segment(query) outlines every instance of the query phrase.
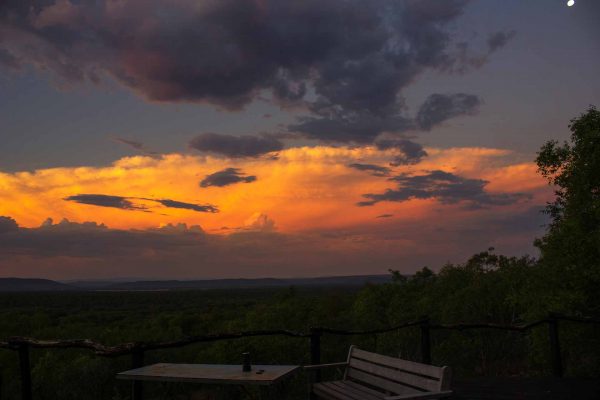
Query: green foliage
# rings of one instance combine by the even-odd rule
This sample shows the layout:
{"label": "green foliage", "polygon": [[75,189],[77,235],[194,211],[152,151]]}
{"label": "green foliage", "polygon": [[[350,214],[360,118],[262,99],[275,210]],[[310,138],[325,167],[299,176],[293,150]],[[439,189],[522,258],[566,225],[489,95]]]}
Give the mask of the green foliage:
{"label": "green foliage", "polygon": [[586,113],[571,121],[570,129],[572,133],[570,143],[559,144],[555,141],[549,141],[541,148],[536,160],[540,172],[555,188],[556,200],[547,206],[546,211],[553,219],[545,236],[536,242],[541,251],[541,261],[547,272],[547,289],[544,301],[553,304],[554,308],[566,311],[597,314],[600,310],[597,292],[600,282],[600,112],[591,106]]}
{"label": "green foliage", "polygon": [[[358,296],[355,306],[356,317],[364,327],[375,322],[378,326],[392,326],[407,321],[416,320],[427,314],[436,323],[482,322],[513,324],[522,322],[526,309],[530,274],[535,268],[535,260],[529,257],[508,257],[494,254],[493,249],[473,255],[465,264],[447,264],[436,274],[430,269],[425,267],[411,276],[401,276],[399,272],[393,272],[393,284],[367,287]],[[479,330],[460,332],[435,331],[433,351],[436,362],[451,364],[459,375],[481,374],[485,375],[525,373],[542,373],[528,362],[528,338],[509,332],[494,332]],[[421,357],[416,346],[419,342],[418,330],[407,330],[398,331],[395,341],[390,341],[386,347],[378,347],[380,351],[417,360]]]}
{"label": "green foliage", "polygon": [[[391,284],[366,287],[358,295],[353,308],[354,316],[359,326],[377,328],[397,325],[407,321],[417,320],[426,315],[435,323],[454,324],[462,322],[483,322],[516,325],[546,317],[555,305],[540,303],[539,299],[545,296],[545,267],[529,256],[509,257],[495,254],[492,248],[473,256],[463,264],[447,264],[436,274],[426,267],[411,276],[403,276],[397,271],[391,271],[393,280]],[[439,364],[451,365],[458,376],[483,375],[488,376],[499,375],[503,376],[524,375],[532,376],[550,374],[549,344],[547,325],[542,325],[526,333],[482,329],[459,331],[434,330],[432,334],[433,359]],[[598,326],[582,326],[572,323],[561,323],[560,332],[567,374],[578,376],[600,376],[600,330]],[[420,339],[418,329],[405,329],[391,334],[381,335],[371,348],[380,352],[416,360],[420,359],[418,344]]]}

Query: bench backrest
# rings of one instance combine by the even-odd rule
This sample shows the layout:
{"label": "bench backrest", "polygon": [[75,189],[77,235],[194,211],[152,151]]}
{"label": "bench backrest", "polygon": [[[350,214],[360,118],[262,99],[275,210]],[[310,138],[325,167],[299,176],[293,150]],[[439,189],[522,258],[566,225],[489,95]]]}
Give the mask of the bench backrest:
{"label": "bench backrest", "polygon": [[397,395],[427,392],[434,392],[450,389],[450,369],[446,367],[439,367],[405,360],[369,352],[351,346],[348,356],[348,366],[345,373],[344,379],[350,379],[379,389]]}

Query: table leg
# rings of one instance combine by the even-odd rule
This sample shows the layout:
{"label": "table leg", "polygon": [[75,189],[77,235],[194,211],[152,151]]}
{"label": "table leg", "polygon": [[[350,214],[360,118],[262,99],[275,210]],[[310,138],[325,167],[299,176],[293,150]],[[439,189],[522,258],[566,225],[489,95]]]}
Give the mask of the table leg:
{"label": "table leg", "polygon": [[136,380],[135,379],[132,383],[132,399],[135,400],[143,400],[143,390],[142,381]]}
{"label": "table leg", "polygon": [[267,386],[263,386],[259,387],[259,395],[260,400],[282,400],[288,397],[285,393],[284,388],[284,384],[281,382],[277,382]]}

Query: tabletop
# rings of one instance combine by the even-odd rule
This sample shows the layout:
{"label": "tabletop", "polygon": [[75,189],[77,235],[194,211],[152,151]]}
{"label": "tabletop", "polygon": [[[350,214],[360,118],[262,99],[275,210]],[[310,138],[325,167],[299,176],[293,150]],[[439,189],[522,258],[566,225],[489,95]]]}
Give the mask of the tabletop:
{"label": "tabletop", "polygon": [[117,378],[122,379],[156,381],[168,381],[225,384],[234,384],[243,385],[247,384],[270,385],[291,374],[297,371],[301,367],[294,365],[252,365],[252,370],[248,372],[242,372],[242,365],[197,364],[185,364],[159,363],[118,373]]}

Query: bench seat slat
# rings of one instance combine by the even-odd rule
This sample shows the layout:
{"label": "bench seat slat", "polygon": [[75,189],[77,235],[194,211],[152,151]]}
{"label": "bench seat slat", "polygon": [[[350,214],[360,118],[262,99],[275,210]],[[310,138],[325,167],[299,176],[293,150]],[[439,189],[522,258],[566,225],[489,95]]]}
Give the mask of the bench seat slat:
{"label": "bench seat slat", "polygon": [[382,400],[386,396],[384,393],[378,392],[375,394],[365,391],[366,387],[363,386],[355,387],[348,385],[348,381],[335,381],[331,382],[326,382],[324,383],[327,387],[331,389],[339,392],[355,400]]}
{"label": "bench seat slat", "polygon": [[366,391],[366,387],[358,385],[355,387],[348,384],[348,381],[335,381],[330,383],[331,385],[336,387],[343,391],[347,392],[350,396],[354,397],[358,400],[381,400],[385,397],[385,393],[377,392],[374,393]]}
{"label": "bench seat slat", "polygon": [[404,385],[376,376],[367,373],[353,368],[348,368],[347,376],[353,379],[376,387],[381,388],[394,394],[409,394],[413,393],[417,394],[422,392]]}
{"label": "bench seat slat", "polygon": [[350,368],[354,368],[381,377],[391,380],[404,385],[412,386],[429,391],[436,391],[440,389],[440,382],[436,380],[431,379],[405,372],[375,364],[361,360],[362,359],[351,358],[350,363]]}
{"label": "bench seat slat", "polygon": [[[350,380],[345,380],[347,381],[344,381],[348,386],[353,387],[376,396],[380,395],[383,392],[380,392]],[[383,395],[386,396],[388,395]]]}
{"label": "bench seat slat", "polygon": [[341,392],[334,387],[332,387],[327,383],[319,383],[313,385],[313,391],[318,397],[329,400],[356,400],[355,398],[351,397],[345,393]]}
{"label": "bench seat slat", "polygon": [[447,391],[433,392],[429,392],[423,393],[419,395],[407,396],[386,396],[383,400],[425,400],[438,399],[448,397],[453,395],[453,391],[449,390]]}
{"label": "bench seat slat", "polygon": [[353,347],[351,356],[372,362],[388,366],[426,376],[438,379],[442,379],[442,373],[441,368],[435,366],[413,362],[383,355],[369,352]]}

